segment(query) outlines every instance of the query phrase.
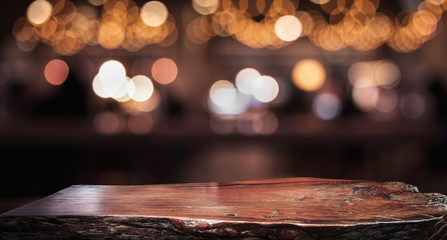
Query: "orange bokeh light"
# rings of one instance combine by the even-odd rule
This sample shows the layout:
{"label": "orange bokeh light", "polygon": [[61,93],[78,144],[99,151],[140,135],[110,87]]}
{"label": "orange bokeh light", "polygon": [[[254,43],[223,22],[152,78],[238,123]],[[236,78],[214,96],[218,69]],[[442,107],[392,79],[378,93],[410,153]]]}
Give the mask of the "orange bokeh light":
{"label": "orange bokeh light", "polygon": [[47,64],[44,71],[45,78],[50,84],[55,85],[60,85],[65,82],[68,76],[69,72],[69,68],[68,66],[63,60],[59,59],[54,59],[47,63]]}
{"label": "orange bokeh light", "polygon": [[172,82],[176,79],[178,73],[178,69],[176,63],[172,60],[169,58],[160,58],[153,64],[152,69],[152,75],[155,81],[156,81],[161,84],[168,84]]}

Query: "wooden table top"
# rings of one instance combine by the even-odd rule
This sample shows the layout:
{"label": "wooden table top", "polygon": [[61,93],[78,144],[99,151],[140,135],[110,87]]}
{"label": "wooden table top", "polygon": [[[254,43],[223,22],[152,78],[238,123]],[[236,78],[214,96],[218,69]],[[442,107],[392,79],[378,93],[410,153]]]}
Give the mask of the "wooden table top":
{"label": "wooden table top", "polygon": [[[253,237],[275,239],[293,239],[300,236],[306,236],[310,239],[336,239],[341,236],[349,237],[349,232],[359,231],[363,239],[381,239],[379,234],[366,237],[365,232],[372,231],[388,226],[385,237],[403,231],[410,231],[412,236],[419,236],[423,239],[443,239],[438,237],[447,235],[447,197],[438,193],[419,193],[416,187],[400,182],[386,182],[308,178],[284,178],[249,181],[147,185],[74,185],[39,200],[0,215],[0,236],[13,238],[18,235],[24,238],[39,233],[42,238],[54,236],[47,232],[57,231],[60,238],[78,236],[85,238],[98,237],[100,230],[109,229],[108,237],[123,234],[134,236],[141,234],[150,238],[155,237],[162,239],[182,239],[186,236],[190,238],[204,239],[236,237]],[[32,233],[26,233],[26,229],[33,229]],[[402,234],[394,239],[404,239]],[[162,235],[153,235],[155,231]],[[87,231],[88,228],[97,230]],[[21,235],[17,232],[25,232]]]}

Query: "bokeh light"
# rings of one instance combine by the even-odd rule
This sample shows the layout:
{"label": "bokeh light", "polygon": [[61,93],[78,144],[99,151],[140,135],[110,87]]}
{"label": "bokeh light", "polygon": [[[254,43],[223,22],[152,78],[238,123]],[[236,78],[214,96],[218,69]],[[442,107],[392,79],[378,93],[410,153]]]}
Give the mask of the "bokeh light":
{"label": "bokeh light", "polygon": [[65,82],[68,76],[69,72],[69,68],[68,66],[63,60],[59,59],[55,59],[48,62],[45,67],[44,72],[45,79],[51,84],[54,85],[60,85]]}
{"label": "bokeh light", "polygon": [[209,94],[211,100],[215,105],[223,107],[226,106],[230,105],[235,100],[237,95],[237,91],[233,84],[229,81],[225,80],[219,80],[212,85],[210,89]]}
{"label": "bokeh light", "polygon": [[365,112],[370,112],[374,110],[375,108],[375,101],[377,101],[379,93],[379,89],[376,87],[364,87],[360,88],[358,87],[354,87],[352,91],[352,98],[357,108]]}
{"label": "bokeh light", "polygon": [[342,108],[342,104],[339,98],[335,95],[331,93],[324,93],[317,95],[314,99],[312,103],[312,110],[315,115],[321,119],[326,120],[331,120],[336,118],[340,115]]}
{"label": "bokeh light", "polygon": [[239,91],[247,95],[252,95],[252,90],[254,81],[262,75],[255,69],[253,68],[245,68],[241,70],[240,70],[236,76],[235,81],[237,87]]}
{"label": "bokeh light", "polygon": [[[127,89],[128,81],[126,75],[126,71],[123,65],[118,61],[114,60],[110,60],[103,63],[100,68],[98,73],[93,81],[93,87],[98,96],[107,97],[113,97],[119,95],[123,92],[123,88]],[[100,81],[98,82],[94,81]]]}
{"label": "bokeh light", "polygon": [[370,63],[363,62],[359,62],[354,64],[349,68],[348,74],[348,78],[351,84],[357,88],[361,88],[375,86],[374,81],[374,70],[371,65]]}
{"label": "bokeh light", "polygon": [[144,101],[136,101],[131,99],[127,101],[120,102],[120,106],[124,112],[134,115],[136,114],[147,113],[154,111],[160,106],[162,100],[160,94],[155,88],[150,98]]}
{"label": "bokeh light", "polygon": [[426,106],[424,99],[418,94],[413,93],[405,95],[401,98],[400,103],[400,109],[402,113],[403,116],[408,119],[414,120],[422,117],[425,112]]}
{"label": "bokeh light", "polygon": [[377,110],[381,112],[386,113],[393,111],[396,107],[398,103],[398,97],[395,91],[391,89],[387,89],[381,88],[378,93],[375,97],[378,99],[374,99],[374,105]]}
{"label": "bokeh light", "polygon": [[219,5],[219,0],[192,0],[192,6],[194,10],[200,14],[204,15],[208,15],[214,13],[218,9]]}
{"label": "bokeh light", "polygon": [[167,20],[168,16],[168,10],[164,4],[162,2],[158,1],[149,1],[143,5],[141,9],[140,16],[143,22],[147,25],[152,27],[156,27],[161,25]]}
{"label": "bokeh light", "polygon": [[309,91],[309,92],[318,90],[322,87],[326,80],[326,71],[322,64],[318,61],[314,59],[305,59],[298,62],[294,67],[292,71],[292,76],[293,82],[295,86],[304,91]]}
{"label": "bokeh light", "polygon": [[376,83],[380,86],[393,87],[397,85],[399,83],[401,75],[400,70],[397,66],[397,65],[391,62],[387,61],[379,61],[375,70],[375,79]]}
{"label": "bokeh light", "polygon": [[355,63],[349,68],[348,75],[349,82],[354,86],[359,88],[366,87],[377,86],[389,88],[392,88],[398,85],[400,81],[401,75],[399,67],[394,63],[388,60],[378,60],[380,61],[359,62]]}
{"label": "bokeh light", "polygon": [[154,89],[154,87],[152,81],[146,76],[142,75],[138,75],[136,76],[135,76],[130,80],[131,84],[129,85],[128,92],[130,97],[134,100],[138,102],[142,102],[147,100],[152,96]]}
{"label": "bokeh light", "polygon": [[211,111],[216,114],[221,115],[236,115],[244,113],[249,107],[250,101],[249,97],[245,95],[240,93],[232,83],[226,80],[219,80],[212,85],[209,92],[208,99],[208,106]]}
{"label": "bokeh light", "polygon": [[282,40],[287,42],[294,41],[301,35],[303,29],[302,24],[299,19],[295,16],[291,15],[286,15],[279,18],[278,19],[275,24],[275,30],[276,36]]}
{"label": "bokeh light", "polygon": [[327,3],[331,0],[309,0],[312,2],[316,4],[318,4],[322,5]]}
{"label": "bokeh light", "polygon": [[172,59],[168,58],[159,58],[152,66],[152,71],[151,69],[153,79],[161,84],[168,84],[174,81],[176,78],[178,74],[178,69],[176,64]]}
{"label": "bokeh light", "polygon": [[100,6],[104,4],[107,0],[88,0],[89,3],[94,6]]}
{"label": "bokeh light", "polygon": [[51,3],[45,0],[34,0],[29,6],[27,10],[27,17],[30,22],[37,25],[42,24],[48,20],[51,16],[53,11],[53,7]]}
{"label": "bokeh light", "polygon": [[263,76],[256,78],[252,86],[252,92],[255,99],[261,102],[270,102],[274,100],[277,96],[279,92],[279,86],[277,82],[273,77],[269,76]]}

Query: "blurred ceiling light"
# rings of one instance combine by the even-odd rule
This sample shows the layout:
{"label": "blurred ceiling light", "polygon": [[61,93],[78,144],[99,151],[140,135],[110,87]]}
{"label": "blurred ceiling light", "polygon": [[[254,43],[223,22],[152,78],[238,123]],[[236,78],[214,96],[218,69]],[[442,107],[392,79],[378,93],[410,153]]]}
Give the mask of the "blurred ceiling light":
{"label": "blurred ceiling light", "polygon": [[286,15],[277,19],[275,23],[275,32],[277,37],[284,41],[288,42],[295,41],[301,35],[303,27],[301,22],[296,16],[290,15]]}
{"label": "blurred ceiling light", "polygon": [[247,95],[253,95],[252,90],[253,84],[257,78],[259,78],[261,75],[256,69],[252,68],[244,68],[237,73],[235,80],[236,85],[239,91]]}
{"label": "blurred ceiling light", "polygon": [[143,22],[147,25],[152,27],[156,27],[161,25],[167,20],[168,16],[168,10],[164,4],[162,2],[158,1],[149,1],[143,5],[141,9],[140,16]]}
{"label": "blurred ceiling light", "polygon": [[202,15],[208,15],[214,13],[218,9],[219,5],[219,0],[192,0],[192,6],[195,11]]}
{"label": "blurred ceiling light", "polygon": [[168,84],[173,82],[176,78],[178,73],[178,69],[176,64],[172,59],[168,58],[159,58],[152,66],[152,71],[151,69],[153,79],[161,84]]}
{"label": "blurred ceiling light", "polygon": [[34,0],[29,6],[27,10],[27,17],[30,22],[37,25],[43,24],[45,22],[52,16],[53,12],[53,7],[51,3],[45,0]]}
{"label": "blurred ceiling light", "polygon": [[295,85],[300,89],[304,91],[309,91],[307,92],[315,91],[322,87],[326,80],[326,71],[322,64],[318,61],[314,59],[305,59],[298,62],[294,67],[292,71],[292,78]]}
{"label": "blurred ceiling light", "polygon": [[63,60],[59,59],[55,59],[48,62],[45,67],[44,72],[45,79],[51,84],[54,85],[60,85],[65,82],[68,76],[69,72],[69,68],[68,66]]}
{"label": "blurred ceiling light", "polygon": [[154,87],[152,81],[146,76],[142,75],[138,75],[131,78],[130,82],[132,82],[131,86],[132,86],[129,90],[129,96],[134,100],[138,102],[142,102],[147,100],[152,96],[154,89]]}
{"label": "blurred ceiling light", "polygon": [[324,120],[331,120],[336,118],[340,115],[342,108],[342,104],[340,100],[336,95],[329,93],[322,93],[315,97],[312,103],[312,110],[315,115],[320,118]]}
{"label": "blurred ceiling light", "polygon": [[256,78],[252,86],[252,92],[255,99],[259,101],[264,103],[273,101],[277,96],[279,92],[279,86],[277,82],[273,77],[269,76],[263,76]]}
{"label": "blurred ceiling light", "polygon": [[426,108],[424,99],[418,94],[412,93],[413,94],[408,94],[402,97],[400,101],[400,109],[404,117],[408,119],[414,120],[419,118],[422,117],[425,112],[425,108]]}

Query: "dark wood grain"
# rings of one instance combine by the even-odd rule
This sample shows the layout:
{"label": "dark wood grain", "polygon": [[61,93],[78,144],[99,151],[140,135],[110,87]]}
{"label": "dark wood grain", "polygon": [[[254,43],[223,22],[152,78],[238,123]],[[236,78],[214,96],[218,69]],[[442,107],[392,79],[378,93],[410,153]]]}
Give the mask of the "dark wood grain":
{"label": "dark wood grain", "polygon": [[0,236],[5,239],[24,239],[28,238],[49,239],[77,238],[88,239],[428,239],[445,239],[447,235],[447,197],[437,193],[419,193],[416,187],[400,182],[383,182],[340,180],[309,178],[289,178],[236,182],[122,186],[75,185],[47,197],[0,215]]}

